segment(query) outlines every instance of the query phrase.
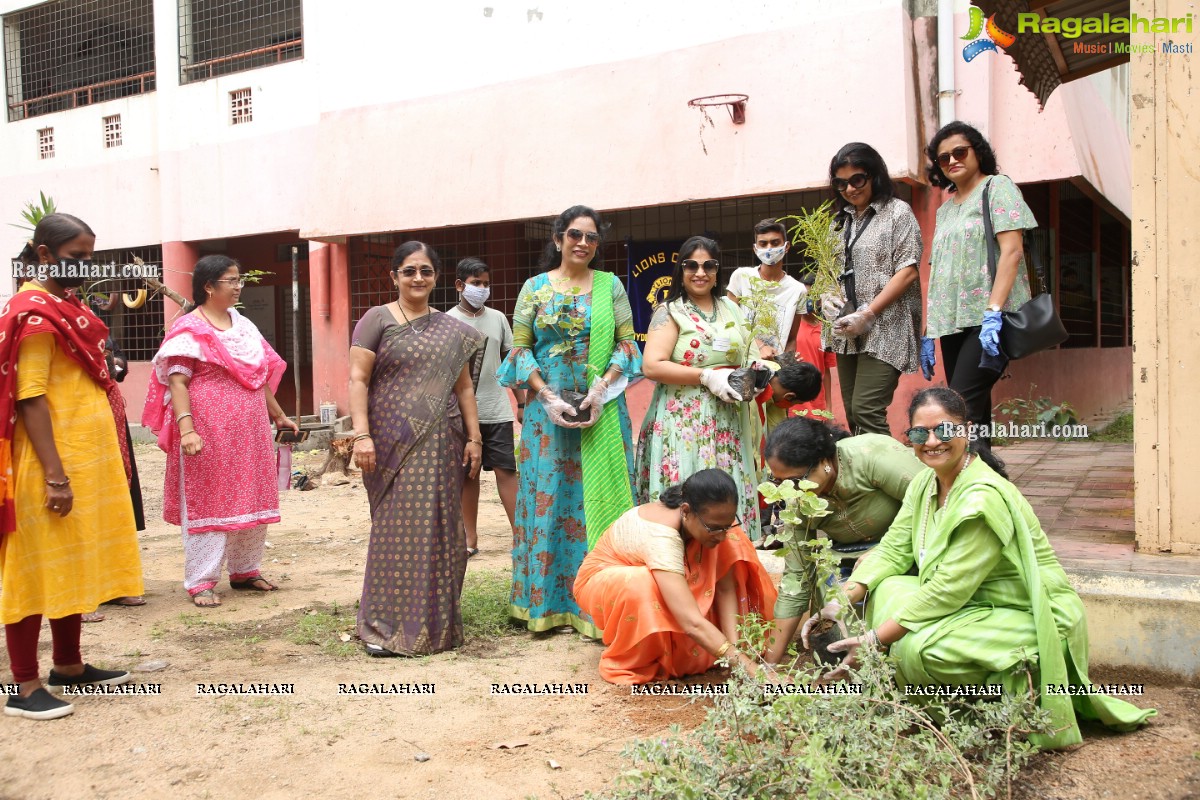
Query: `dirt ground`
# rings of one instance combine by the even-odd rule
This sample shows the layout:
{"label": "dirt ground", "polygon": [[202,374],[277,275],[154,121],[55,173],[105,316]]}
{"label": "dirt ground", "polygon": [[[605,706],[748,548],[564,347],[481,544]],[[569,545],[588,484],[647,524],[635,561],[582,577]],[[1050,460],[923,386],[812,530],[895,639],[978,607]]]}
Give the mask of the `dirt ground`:
{"label": "dirt ground", "polygon": [[[167,663],[160,671],[137,673],[139,682],[162,684],[161,696],[75,697],[76,714],[54,722],[0,719],[0,800],[12,798],[287,797],[309,792],[323,798],[569,798],[603,788],[623,768],[618,754],[624,742],[636,737],[663,734],[673,722],[691,728],[703,718],[703,705],[678,698],[630,697],[628,690],[606,685],[596,674],[601,647],[569,634],[521,635],[467,644],[461,651],[422,659],[371,659],[355,648],[292,643],[294,632],[310,612],[351,611],[360,593],[369,527],[366,496],[359,480],[283,496],[281,524],[272,526],[264,570],[282,589],[266,595],[224,590],[220,609],[194,609],[182,588],[180,533],[160,520],[163,456],[156,448],[137,446],[150,526],[141,536],[148,605],[137,608],[103,607],[107,621],[83,626],[84,657],[95,665],[130,669]],[[1042,755],[1017,789],[1021,798],[1200,798],[1200,688],[1152,678],[1143,702],[1157,707],[1160,715],[1142,732],[1118,737],[1095,731],[1071,753]],[[508,569],[510,531],[491,482],[485,478],[481,501],[480,555],[470,561],[470,571]],[[294,683],[291,696],[197,696],[197,683]],[[491,683],[587,683],[587,694],[573,696],[492,696]],[[338,694],[340,683],[433,683],[434,695],[352,696]],[[49,633],[43,630],[42,672],[49,667]],[[9,679],[6,656],[0,656],[0,674]],[[1130,682],[1125,674],[1100,678]]]}

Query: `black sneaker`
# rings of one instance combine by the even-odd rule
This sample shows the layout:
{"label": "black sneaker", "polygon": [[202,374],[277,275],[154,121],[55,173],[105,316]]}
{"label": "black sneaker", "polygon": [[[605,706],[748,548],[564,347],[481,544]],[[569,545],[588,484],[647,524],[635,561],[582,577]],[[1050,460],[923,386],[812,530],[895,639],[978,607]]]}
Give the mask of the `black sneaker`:
{"label": "black sneaker", "polygon": [[74,710],[73,705],[54,697],[43,688],[38,688],[30,696],[22,698],[16,695],[10,696],[4,709],[5,715],[37,720],[47,720],[59,718],[72,714]]}
{"label": "black sneaker", "polygon": [[132,675],[127,671],[98,669],[86,663],[83,672],[77,676],[64,676],[51,668],[47,684],[51,692],[59,692],[66,687],[88,685],[119,685],[127,683],[132,679]]}

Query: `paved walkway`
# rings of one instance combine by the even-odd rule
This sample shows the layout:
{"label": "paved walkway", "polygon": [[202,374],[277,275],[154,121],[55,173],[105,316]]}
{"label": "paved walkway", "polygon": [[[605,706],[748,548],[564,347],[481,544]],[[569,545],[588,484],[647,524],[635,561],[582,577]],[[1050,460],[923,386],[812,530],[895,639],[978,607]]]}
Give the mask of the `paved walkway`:
{"label": "paved walkway", "polygon": [[1135,546],[1133,502],[1133,445],[1127,444],[1042,440],[1028,440],[995,450],[1006,463],[1010,477],[1031,503],[1061,561],[1068,568],[1106,570],[1150,574],[1166,574],[1200,576],[1200,556],[1136,553]]}

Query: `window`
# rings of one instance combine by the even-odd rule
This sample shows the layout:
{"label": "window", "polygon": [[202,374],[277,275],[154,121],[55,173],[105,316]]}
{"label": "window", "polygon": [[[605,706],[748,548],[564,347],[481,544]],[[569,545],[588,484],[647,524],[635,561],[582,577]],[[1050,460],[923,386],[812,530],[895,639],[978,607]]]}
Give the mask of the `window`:
{"label": "window", "polygon": [[179,0],[179,34],[180,80],[184,84],[273,64],[302,58],[302,0]]}
{"label": "window", "polygon": [[3,16],[3,27],[8,120],[13,121],[155,90],[152,0],[58,0]]}
{"label": "window", "polygon": [[[164,311],[162,295],[155,293],[138,309],[128,309],[121,297],[113,298],[111,310],[105,310],[98,299],[93,308],[109,328],[112,336],[125,353],[127,361],[149,361],[159,349],[164,333]],[[131,264],[135,256],[141,258],[145,264],[154,264],[162,268],[162,249],[160,245],[118,250],[98,251],[92,255],[96,263]],[[138,279],[108,280],[91,288],[98,294],[107,295],[114,292],[135,299],[139,290],[147,288],[144,282]]]}
{"label": "window", "polygon": [[230,124],[235,125],[247,123],[253,121],[252,104],[252,95],[250,87],[230,92]]}
{"label": "window", "polygon": [[103,117],[104,137],[104,144],[106,149],[110,148],[119,147],[123,144],[122,137],[122,127],[121,116],[119,114]]}
{"label": "window", "polygon": [[54,131],[52,127],[38,129],[38,145],[39,159],[43,160],[53,158],[55,154],[54,139]]}

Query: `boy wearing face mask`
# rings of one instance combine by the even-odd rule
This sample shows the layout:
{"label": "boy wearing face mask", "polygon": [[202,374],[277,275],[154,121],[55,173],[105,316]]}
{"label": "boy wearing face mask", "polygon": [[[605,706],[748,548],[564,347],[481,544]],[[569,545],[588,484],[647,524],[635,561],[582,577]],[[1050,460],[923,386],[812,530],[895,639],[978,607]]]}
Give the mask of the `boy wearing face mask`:
{"label": "boy wearing face mask", "polygon": [[757,277],[769,282],[771,295],[777,308],[777,332],[771,341],[765,342],[759,353],[765,359],[772,359],[777,353],[794,351],[803,308],[802,303],[807,291],[805,285],[787,274],[784,268],[784,260],[789,247],[784,225],[773,218],[761,220],[754,228],[754,252],[760,263],[757,267],[745,267],[736,269],[729,278],[727,289],[729,298],[740,304],[743,298],[751,294],[751,279]]}
{"label": "boy wearing face mask", "polygon": [[[473,327],[486,336],[484,347],[475,354],[470,363],[478,406],[480,430],[483,441],[482,469],[494,472],[498,492],[511,526],[513,522],[516,493],[518,484],[514,451],[513,414],[506,394],[495,378],[497,369],[512,347],[513,334],[509,323],[503,312],[484,306],[490,295],[490,274],[488,266],[479,258],[465,258],[457,264],[455,285],[460,297],[460,302],[446,313]],[[480,480],[469,476],[464,479],[462,505],[469,558],[479,553],[477,524]],[[524,390],[513,389],[520,421],[525,403]]]}

